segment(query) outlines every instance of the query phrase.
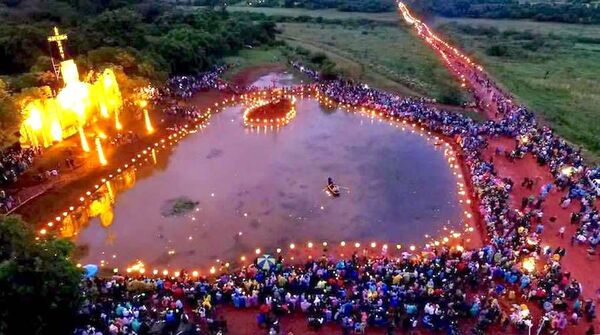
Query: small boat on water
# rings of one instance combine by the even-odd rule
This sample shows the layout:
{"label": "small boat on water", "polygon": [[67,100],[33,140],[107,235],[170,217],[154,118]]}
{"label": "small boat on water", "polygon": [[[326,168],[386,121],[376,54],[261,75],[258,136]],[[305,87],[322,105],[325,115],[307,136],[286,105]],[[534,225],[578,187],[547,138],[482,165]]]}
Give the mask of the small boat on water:
{"label": "small boat on water", "polygon": [[333,182],[332,178],[328,178],[328,182],[327,184],[326,191],[331,195],[335,197],[336,197],[340,196],[341,192],[340,191],[340,187],[336,184]]}

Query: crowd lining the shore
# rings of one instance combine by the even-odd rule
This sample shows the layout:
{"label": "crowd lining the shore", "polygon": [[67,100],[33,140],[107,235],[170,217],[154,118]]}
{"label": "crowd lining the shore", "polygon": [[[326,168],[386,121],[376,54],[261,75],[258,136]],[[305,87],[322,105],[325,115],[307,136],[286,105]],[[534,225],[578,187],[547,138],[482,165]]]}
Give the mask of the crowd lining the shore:
{"label": "crowd lining the shore", "polygon": [[[595,196],[593,185],[589,181],[598,176],[599,170],[585,167],[580,153],[545,127],[538,127],[532,113],[509,102],[499,104],[500,120],[477,123],[464,115],[438,110],[417,99],[407,99],[342,80],[318,82],[318,73],[294,62],[297,69],[317,80],[319,92],[338,102],[378,110],[387,116],[406,120],[453,139],[460,149],[459,154],[470,175],[473,192],[488,238],[486,246],[473,250],[431,246],[421,252],[406,252],[399,258],[387,257],[383,249],[381,256],[364,258],[356,254],[347,259],[321,258],[296,267],[279,260],[275,268],[264,271],[251,266],[213,278],[198,278],[182,270],[178,277],[150,278],[139,276],[120,276],[88,279],[83,283],[88,300],[82,307],[79,334],[172,333],[184,328],[192,333],[225,332],[228,324],[217,316],[216,306],[227,303],[241,309],[256,307],[257,323],[268,335],[282,332],[279,318],[290,313],[305,313],[309,327],[318,328],[329,322],[339,323],[344,333],[361,333],[368,327],[383,327],[391,334],[396,329],[408,330],[418,327],[443,330],[450,334],[459,332],[458,322],[467,319],[472,332],[478,334],[511,327],[522,330],[535,326],[542,333],[559,333],[571,324],[595,319],[595,301],[582,299],[582,285],[561,268],[560,261],[565,254],[564,248],[540,247],[539,230],[540,206],[553,187],[569,190],[565,208],[575,199],[581,202],[578,220],[580,231],[591,244],[598,233],[598,213],[594,206]],[[495,150],[517,160],[526,153],[535,153],[539,163],[550,166],[556,183],[542,186],[539,194],[523,203],[522,208],[511,208],[507,200],[515,182],[498,175],[493,162],[484,158],[482,152],[490,136],[509,136],[517,140],[514,150]],[[544,315],[535,325],[525,302],[537,304]],[[194,94],[201,86],[184,87],[185,94]],[[502,300],[513,304],[511,309],[502,308]],[[594,333],[591,325],[588,333]]]}

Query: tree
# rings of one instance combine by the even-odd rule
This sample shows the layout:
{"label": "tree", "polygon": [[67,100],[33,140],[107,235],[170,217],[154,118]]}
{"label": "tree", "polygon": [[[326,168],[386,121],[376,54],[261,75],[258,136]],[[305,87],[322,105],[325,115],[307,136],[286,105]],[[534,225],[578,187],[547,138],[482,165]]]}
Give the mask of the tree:
{"label": "tree", "polygon": [[10,97],[10,94],[8,86],[0,77],[0,100],[3,100]]}
{"label": "tree", "polygon": [[18,140],[15,134],[21,122],[21,116],[13,95],[11,93],[7,84],[0,78],[0,128],[3,132],[0,132],[0,147],[8,146],[14,143]]}
{"label": "tree", "polygon": [[80,292],[79,287],[82,273],[70,260],[73,249],[73,244],[67,240],[52,238],[36,240],[35,232],[19,218],[14,216],[0,218],[0,306],[0,334],[69,334],[72,330],[73,324],[80,301]]}
{"label": "tree", "polygon": [[169,62],[170,66],[171,72],[176,73],[187,73],[200,70],[208,64],[205,47],[211,43],[206,43],[206,33],[189,27],[182,27],[170,31],[162,38],[158,48],[158,52],[163,58]]}

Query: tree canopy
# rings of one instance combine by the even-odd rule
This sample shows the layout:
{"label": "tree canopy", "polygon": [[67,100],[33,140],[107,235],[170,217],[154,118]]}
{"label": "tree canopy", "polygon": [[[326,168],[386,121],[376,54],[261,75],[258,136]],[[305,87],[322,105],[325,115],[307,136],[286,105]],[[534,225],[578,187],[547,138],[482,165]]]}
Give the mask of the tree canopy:
{"label": "tree canopy", "polygon": [[[68,56],[76,58],[80,73],[84,74],[92,70],[101,70],[108,65],[115,66],[119,83],[126,88],[145,81],[161,82],[170,74],[187,74],[202,71],[219,62],[222,56],[234,54],[244,48],[274,43],[276,30],[275,23],[265,16],[248,17],[242,13],[230,13],[219,10],[181,8],[172,3],[147,0],[21,0],[0,0],[0,75],[3,85],[1,90],[9,94],[8,98],[0,98],[0,145],[14,144],[14,134],[21,118],[15,97],[29,87],[48,86],[55,89],[59,86],[52,73],[47,37],[55,25],[68,35],[65,49]],[[214,1],[215,6],[222,2]]]}
{"label": "tree canopy", "polygon": [[70,260],[73,249],[72,243],[65,240],[52,238],[36,240],[34,231],[16,216],[0,218],[0,306],[0,334],[69,334],[80,302],[80,292],[79,287],[82,273]]}

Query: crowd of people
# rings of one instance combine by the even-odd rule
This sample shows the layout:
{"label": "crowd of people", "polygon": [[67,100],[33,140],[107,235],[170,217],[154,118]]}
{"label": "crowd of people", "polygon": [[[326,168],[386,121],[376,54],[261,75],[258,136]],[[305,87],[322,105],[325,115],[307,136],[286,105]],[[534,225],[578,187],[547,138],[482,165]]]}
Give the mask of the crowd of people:
{"label": "crowd of people", "polygon": [[33,163],[35,157],[41,154],[42,151],[40,147],[22,148],[19,146],[14,146],[4,151],[0,152],[0,185],[5,186],[14,183],[18,180],[18,176],[27,170]]}
{"label": "crowd of people", "polygon": [[[27,170],[33,163],[36,156],[40,155],[42,151],[40,147],[22,148],[19,146],[14,146],[1,152],[0,153],[0,186],[7,187],[17,182],[19,176]],[[17,203],[15,198],[4,190],[0,190],[0,213],[7,213],[15,207]]]}
{"label": "crowd of people", "polygon": [[122,145],[126,145],[137,142],[139,140],[139,136],[135,133],[132,131],[128,131],[122,133],[120,132],[109,138],[108,142],[113,146],[117,147]]}
{"label": "crowd of people", "polygon": [[[81,308],[76,335],[116,334],[174,334],[185,329],[189,334],[224,333],[233,326],[218,315],[217,306],[227,304],[237,309],[253,309],[256,313],[256,333],[275,334],[288,334],[280,322],[281,317],[294,313],[306,315],[308,327],[318,329],[329,323],[337,323],[345,334],[362,333],[368,327],[381,327],[391,334],[396,330],[429,329],[458,335],[467,323],[475,335],[513,328],[523,330],[533,326],[532,315],[525,302],[537,304],[546,314],[536,326],[543,329],[563,330],[569,323],[580,322],[580,317],[591,321],[595,316],[595,302],[580,300],[580,284],[559,268],[560,250],[540,258],[545,266],[536,272],[530,272],[519,267],[511,250],[490,244],[482,248],[468,251],[439,247],[416,253],[404,252],[401,257],[360,256],[356,253],[349,259],[336,259],[325,257],[296,266],[284,263],[281,259],[270,270],[260,270],[251,265],[233,273],[225,273],[213,278],[195,277],[183,270],[177,277],[152,278],[141,276],[118,276],[86,279],[81,285],[86,298]],[[502,309],[500,302],[502,298],[512,304],[511,310]]]}
{"label": "crowd of people", "polygon": [[[532,229],[532,224],[539,221],[539,210],[553,185],[562,190],[568,190],[562,204],[563,208],[568,208],[572,200],[580,200],[580,210],[572,214],[573,222],[581,224],[573,240],[581,243],[587,240],[594,249],[598,243],[598,211],[595,207],[598,192],[595,183],[600,169],[585,167],[580,151],[573,148],[565,141],[554,134],[550,128],[538,126],[532,113],[522,106],[515,106],[509,97],[503,98],[498,92],[493,99],[498,105],[497,110],[504,116],[499,119],[477,124],[461,114],[451,114],[426,106],[417,100],[399,98],[387,93],[370,89],[364,85],[356,85],[340,81],[324,83],[323,90],[329,97],[344,103],[356,105],[366,105],[372,108],[383,110],[393,116],[399,116],[427,126],[431,130],[454,137],[461,148],[464,162],[470,169],[474,190],[480,201],[480,213],[487,227],[491,242],[505,244],[510,241],[511,249],[524,254],[530,253],[532,245],[539,245],[539,231]],[[510,152],[510,156],[516,158],[522,157],[526,153],[533,153],[541,165],[547,165],[555,178],[554,184],[546,185],[532,205],[524,212],[508,207],[508,196],[513,183],[510,179],[497,176],[492,162],[482,159],[481,150],[488,145],[486,138],[495,136],[508,136],[516,139],[515,149]],[[487,80],[487,85],[492,86],[491,81]]]}
{"label": "crowd of people", "polygon": [[[596,206],[597,200],[600,195],[600,167],[589,167],[585,165],[580,148],[576,148],[555,134],[550,127],[538,125],[533,114],[523,106],[517,106],[512,96],[505,92],[478,67],[460,57],[447,57],[453,64],[453,68],[461,75],[469,80],[472,93],[481,109],[493,112],[494,121],[487,121],[486,126],[489,130],[487,135],[494,136],[507,136],[515,139],[515,149],[505,152],[510,159],[520,159],[529,153],[534,155],[539,165],[548,167],[554,179],[553,184],[544,186],[537,195],[538,205],[538,211],[546,199],[550,189],[554,187],[565,194],[560,205],[563,209],[571,211],[571,223],[579,225],[571,238],[571,242],[589,246],[588,252],[594,254],[600,239],[600,215]],[[576,203],[580,204],[580,208],[574,208]],[[439,48],[446,47],[440,43]]]}
{"label": "crowd of people", "polygon": [[215,89],[224,90],[228,88],[228,84],[219,77],[228,67],[225,65],[220,66],[216,66],[209,71],[199,73],[195,75],[173,76],[167,82],[161,93],[162,96],[174,97],[181,99],[188,99],[198,92],[210,89]]}
{"label": "crowd of people", "polygon": [[201,116],[201,113],[196,106],[190,105],[171,104],[164,109],[164,113],[168,115],[175,116],[182,119],[188,120],[192,120],[196,119]]}
{"label": "crowd of people", "polygon": [[[355,254],[349,259],[320,258],[299,266],[278,261],[275,267],[265,271],[252,266],[211,278],[197,278],[182,270],[178,277],[156,278],[119,276],[102,279],[88,279],[84,283],[87,300],[82,309],[78,334],[116,334],[141,333],[154,327],[175,331],[184,327],[194,332],[226,332],[227,321],[217,318],[215,307],[226,303],[240,309],[256,308],[258,325],[269,335],[284,332],[279,321],[282,316],[293,313],[306,314],[308,326],[317,329],[328,323],[338,323],[345,333],[361,333],[368,327],[382,327],[391,334],[396,329],[410,330],[417,327],[459,333],[464,319],[473,333],[478,334],[515,327],[522,330],[535,326],[528,305],[536,305],[542,316],[536,324],[540,333],[559,333],[570,323],[579,323],[582,318],[590,321],[595,318],[595,301],[582,299],[582,285],[561,268],[560,260],[565,256],[564,248],[540,247],[538,207],[552,187],[568,190],[568,199],[581,199],[580,223],[587,234],[597,233],[598,213],[594,206],[595,194],[589,181],[597,177],[599,171],[585,167],[579,151],[573,149],[548,128],[538,126],[533,115],[524,108],[502,103],[502,118],[478,123],[464,115],[436,109],[422,100],[403,98],[348,81],[318,81],[319,92],[336,102],[375,109],[391,117],[404,119],[454,140],[460,157],[469,172],[472,195],[477,199],[479,214],[488,236],[485,246],[472,250],[432,246],[420,252],[404,252],[401,257],[363,257]],[[511,208],[508,199],[515,182],[498,175],[493,162],[485,159],[482,153],[490,136],[510,136],[516,139],[516,146],[509,154],[516,159],[527,153],[533,153],[541,164],[547,164],[555,177],[555,184],[545,185],[539,195],[519,208]],[[294,62],[295,67],[318,80],[318,73]],[[510,310],[501,307],[500,300],[512,303]],[[594,334],[591,325],[587,333]]]}

